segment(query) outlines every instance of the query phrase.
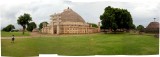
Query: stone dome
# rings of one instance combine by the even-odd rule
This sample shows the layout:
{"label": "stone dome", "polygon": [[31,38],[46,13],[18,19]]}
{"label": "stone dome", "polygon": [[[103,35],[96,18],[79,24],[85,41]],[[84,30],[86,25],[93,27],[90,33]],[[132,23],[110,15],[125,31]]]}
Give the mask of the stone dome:
{"label": "stone dome", "polygon": [[61,14],[60,12],[60,17],[62,18],[60,18],[62,22],[68,22],[66,21],[71,22],[81,22],[85,23],[84,19],[78,14],[71,9],[69,8],[65,9]]}
{"label": "stone dome", "polygon": [[145,28],[145,32],[154,33],[159,33],[159,22],[152,22]]}
{"label": "stone dome", "polygon": [[150,29],[155,29],[159,28],[159,23],[157,22],[152,22],[145,28]]}

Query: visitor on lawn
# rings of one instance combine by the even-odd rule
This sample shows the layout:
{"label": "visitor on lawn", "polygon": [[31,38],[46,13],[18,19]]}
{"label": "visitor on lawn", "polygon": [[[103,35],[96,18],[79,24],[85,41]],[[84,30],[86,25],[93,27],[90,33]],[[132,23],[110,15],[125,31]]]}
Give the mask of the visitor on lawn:
{"label": "visitor on lawn", "polygon": [[14,35],[12,35],[12,42],[10,43],[14,43],[15,37],[14,39]]}

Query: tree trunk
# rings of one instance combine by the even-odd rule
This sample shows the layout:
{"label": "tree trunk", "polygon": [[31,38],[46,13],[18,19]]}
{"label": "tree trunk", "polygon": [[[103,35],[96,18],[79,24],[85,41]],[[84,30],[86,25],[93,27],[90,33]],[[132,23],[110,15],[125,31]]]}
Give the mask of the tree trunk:
{"label": "tree trunk", "polygon": [[114,34],[116,34],[116,31],[114,31]]}
{"label": "tree trunk", "polygon": [[24,31],[25,29],[23,27],[23,34],[24,36]]}
{"label": "tree trunk", "polygon": [[23,36],[25,31],[25,26],[23,26]]}
{"label": "tree trunk", "polygon": [[109,28],[109,33],[111,33],[112,32],[112,28]]}
{"label": "tree trunk", "polygon": [[113,29],[114,33],[115,35],[116,33],[116,29]]}

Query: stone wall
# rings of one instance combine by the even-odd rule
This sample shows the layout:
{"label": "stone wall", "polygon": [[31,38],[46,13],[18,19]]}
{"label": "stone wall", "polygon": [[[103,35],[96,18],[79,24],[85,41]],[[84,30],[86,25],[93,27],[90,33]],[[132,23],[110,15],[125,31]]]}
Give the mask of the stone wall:
{"label": "stone wall", "polygon": [[[86,34],[99,32],[99,28],[95,28],[91,26],[90,25],[85,23],[82,23],[78,22],[80,23],[72,22],[63,22],[65,23],[61,23],[59,27],[61,28],[59,28],[60,30],[59,29],[60,34]],[[56,34],[57,32],[56,33],[57,29],[56,27],[58,27],[56,25],[46,26],[45,24],[42,29],[42,33]]]}

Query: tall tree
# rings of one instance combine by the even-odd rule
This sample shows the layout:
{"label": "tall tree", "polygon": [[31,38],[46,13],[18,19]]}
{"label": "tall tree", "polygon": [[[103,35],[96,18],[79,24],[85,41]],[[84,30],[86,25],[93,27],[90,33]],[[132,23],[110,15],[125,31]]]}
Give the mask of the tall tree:
{"label": "tall tree", "polygon": [[31,20],[32,22],[32,16],[31,18],[30,14],[24,13],[24,15],[19,16],[17,22],[17,23],[23,27],[23,34],[24,34],[26,27],[27,23],[28,25]]}
{"label": "tall tree", "polygon": [[133,25],[132,17],[131,16],[130,12],[129,12],[125,9],[115,8],[111,8],[113,7],[109,6],[104,9],[104,12],[101,16],[100,14],[100,18],[102,25],[102,27],[106,29],[110,29],[112,32],[112,29],[115,33],[117,29],[127,29],[127,30],[131,29],[131,28]]}
{"label": "tall tree", "polygon": [[31,32],[33,32],[31,31],[37,27],[35,23],[36,22],[29,22],[31,23],[27,24],[27,30]]}
{"label": "tall tree", "polygon": [[44,23],[48,24],[49,23],[45,21],[43,22],[42,21],[39,25],[39,30],[41,30],[43,26],[43,23]]}
{"label": "tall tree", "polygon": [[15,29],[14,25],[10,24],[9,25],[2,29],[2,31],[4,31],[8,32],[13,30],[14,29]]}
{"label": "tall tree", "polygon": [[136,27],[133,23],[131,29],[136,29]]}

